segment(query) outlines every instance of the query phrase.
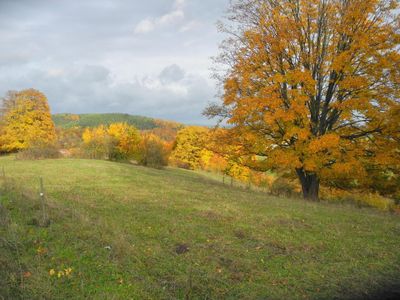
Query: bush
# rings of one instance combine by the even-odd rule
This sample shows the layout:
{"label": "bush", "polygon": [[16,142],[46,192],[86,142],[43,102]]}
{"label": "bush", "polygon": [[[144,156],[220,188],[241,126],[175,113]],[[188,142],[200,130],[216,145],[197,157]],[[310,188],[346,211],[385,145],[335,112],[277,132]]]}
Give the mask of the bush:
{"label": "bush", "polygon": [[172,165],[179,168],[190,170],[190,166],[191,167],[189,163],[180,161],[180,160],[171,159],[170,161],[171,165]]}
{"label": "bush", "polygon": [[338,202],[342,203],[349,202],[355,204],[359,207],[372,207],[377,208],[383,210],[392,210],[395,205],[394,201],[388,198],[382,196],[377,193],[371,193],[365,192],[358,190],[349,190],[349,191],[337,189],[327,189],[323,188],[321,191],[321,199],[329,201]]}
{"label": "bush", "polygon": [[383,210],[391,210],[394,205],[394,201],[392,201],[392,200],[379,195],[380,194],[374,193],[370,193],[366,195],[361,195],[357,198],[358,203],[364,204],[367,206],[374,207]]}
{"label": "bush", "polygon": [[168,155],[163,143],[161,140],[154,136],[145,136],[142,142],[140,149],[140,153],[139,164],[146,166],[160,169],[167,165],[168,161]]}
{"label": "bush", "polygon": [[287,179],[282,177],[280,177],[273,182],[270,187],[270,191],[272,195],[278,196],[291,197],[298,196],[299,194],[297,190],[296,185]]}
{"label": "bush", "polygon": [[393,198],[395,205],[400,205],[400,192],[397,192],[393,197]]}
{"label": "bush", "polygon": [[37,144],[27,149],[23,150],[18,153],[17,152],[16,158],[22,160],[27,160],[46,159],[52,159],[59,158],[61,157],[61,153],[59,151],[58,147],[52,144]]}
{"label": "bush", "polygon": [[115,159],[117,155],[114,151],[115,146],[116,142],[113,138],[106,136],[107,137],[94,139],[82,144],[82,152],[81,154],[83,158],[96,159]]}

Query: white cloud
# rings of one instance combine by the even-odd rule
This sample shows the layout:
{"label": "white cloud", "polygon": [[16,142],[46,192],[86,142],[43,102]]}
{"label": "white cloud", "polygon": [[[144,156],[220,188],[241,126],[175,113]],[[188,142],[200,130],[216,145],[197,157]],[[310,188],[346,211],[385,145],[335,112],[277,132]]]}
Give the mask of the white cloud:
{"label": "white cloud", "polygon": [[184,4],[185,4],[185,0],[175,0],[174,5],[175,8],[183,8]]}
{"label": "white cloud", "polygon": [[147,33],[153,31],[155,27],[155,21],[149,18],[146,18],[138,23],[133,31],[138,34],[145,33]]}
{"label": "white cloud", "polygon": [[183,8],[186,0],[175,0],[174,5],[173,4],[174,9],[167,13],[158,17],[154,18],[149,17],[142,20],[136,25],[134,29],[134,33],[138,34],[142,34],[150,32],[154,30],[158,27],[169,25],[174,23],[180,20],[184,19],[185,14]]}
{"label": "white cloud", "polygon": [[165,25],[173,23],[178,20],[184,18],[184,14],[183,10],[175,10],[171,12],[162,16],[155,22],[156,24]]}
{"label": "white cloud", "polygon": [[200,27],[201,23],[198,21],[195,20],[191,21],[187,23],[180,27],[179,32],[186,32],[194,29]]}

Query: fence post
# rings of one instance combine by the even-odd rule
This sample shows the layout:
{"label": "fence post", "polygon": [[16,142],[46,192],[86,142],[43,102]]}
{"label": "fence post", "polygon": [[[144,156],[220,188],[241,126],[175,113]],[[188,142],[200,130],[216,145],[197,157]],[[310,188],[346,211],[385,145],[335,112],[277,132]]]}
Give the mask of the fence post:
{"label": "fence post", "polygon": [[41,201],[42,215],[42,223],[44,227],[46,224],[46,219],[45,202],[44,188],[43,183],[43,179],[44,178],[40,177],[40,197]]}
{"label": "fence post", "polygon": [[[0,213],[2,213],[2,204],[0,201]],[[4,188],[4,175],[3,176],[3,181],[2,184]],[[2,167],[3,175],[4,173],[4,166],[2,166]],[[2,194],[2,190],[0,190],[0,197]],[[2,217],[0,214],[0,219]],[[0,221],[2,221],[1,219]]]}
{"label": "fence post", "polygon": [[6,179],[6,175],[4,166],[2,166],[2,174],[1,172],[2,180],[2,186],[4,191],[7,191],[8,187],[7,186]]}

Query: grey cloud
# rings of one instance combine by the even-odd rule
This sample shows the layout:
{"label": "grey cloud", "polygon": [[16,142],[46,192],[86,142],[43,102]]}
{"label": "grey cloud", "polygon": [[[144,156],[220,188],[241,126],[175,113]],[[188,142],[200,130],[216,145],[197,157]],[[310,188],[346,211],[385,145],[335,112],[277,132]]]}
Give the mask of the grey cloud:
{"label": "grey cloud", "polygon": [[185,74],[184,70],[181,68],[176,64],[172,64],[172,65],[165,67],[160,73],[159,77],[161,81],[161,82],[166,83],[171,82],[175,82],[180,80],[184,78]]}
{"label": "grey cloud", "polygon": [[[115,0],[73,0],[65,1],[43,0],[0,0],[0,41],[2,48],[0,55],[0,95],[4,95],[7,90],[33,87],[43,91],[48,97],[53,112],[124,112],[171,119],[191,123],[202,123],[207,121],[200,115],[202,110],[216,92],[215,85],[209,78],[210,57],[216,54],[218,50],[217,46],[222,37],[217,33],[215,22],[222,14],[226,8],[229,0],[209,0],[163,1],[155,0],[137,1]],[[134,33],[135,26],[147,18],[159,19],[158,25],[151,33],[138,35]]]}
{"label": "grey cloud", "polygon": [[163,81],[156,77],[148,77],[138,78],[132,82],[120,83],[114,81],[109,70],[101,66],[85,65],[87,66],[72,66],[66,69],[55,69],[50,72],[38,69],[32,70],[21,81],[21,74],[16,74],[8,76],[8,81],[3,85],[5,76],[0,76],[0,90],[5,90],[5,86],[17,90],[33,87],[43,91],[48,98],[52,112],[86,113],[95,112],[121,112],[168,119],[193,124],[206,122],[201,115],[202,108],[213,98],[213,86],[205,79],[200,76],[186,73],[182,70],[183,77],[178,81]]}

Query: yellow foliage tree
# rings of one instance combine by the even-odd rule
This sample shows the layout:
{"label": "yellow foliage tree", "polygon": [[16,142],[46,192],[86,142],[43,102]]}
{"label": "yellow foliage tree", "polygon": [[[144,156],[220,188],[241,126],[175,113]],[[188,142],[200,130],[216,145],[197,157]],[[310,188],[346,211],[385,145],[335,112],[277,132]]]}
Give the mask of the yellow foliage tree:
{"label": "yellow foliage tree", "polygon": [[250,158],[256,155],[267,157],[258,163],[266,168],[293,169],[300,180],[304,197],[308,199],[318,199],[320,179],[339,174],[351,176],[366,177],[365,166],[369,162],[383,167],[393,163],[399,165],[398,131],[399,87],[400,82],[399,23],[396,19],[397,2],[385,0],[246,0],[232,3],[230,20],[234,22],[228,31],[233,34],[224,44],[220,61],[228,66],[223,77],[224,85],[223,104],[210,106],[204,113],[211,117],[219,116],[227,119],[230,129],[231,144],[239,145],[241,152],[237,155]]}
{"label": "yellow foliage tree", "polygon": [[137,157],[139,146],[141,139],[140,135],[137,129],[133,126],[129,125],[126,123],[115,123],[109,125],[107,132],[109,136],[115,139],[116,143],[116,155],[122,158],[130,158]]}
{"label": "yellow foliage tree", "polygon": [[27,89],[19,92],[9,93],[7,98],[3,99],[3,110],[1,119],[0,134],[0,149],[4,152],[13,152],[31,147],[34,144],[46,144],[53,143],[56,138],[55,127],[51,117],[50,111],[47,99],[45,95],[39,91],[34,89]]}
{"label": "yellow foliage tree", "polygon": [[141,139],[138,130],[133,126],[123,123],[114,123],[105,128],[104,124],[94,128],[86,128],[82,135],[83,142],[90,157],[95,158],[101,158],[106,157],[110,159],[120,160],[123,159],[137,158]]}
{"label": "yellow foliage tree", "polygon": [[112,145],[110,145],[110,141],[109,137],[107,133],[107,128],[103,125],[93,128],[85,128],[82,134],[83,145],[83,149],[86,156],[93,159],[101,159],[110,158],[110,152]]}
{"label": "yellow foliage tree", "polygon": [[203,166],[206,165],[212,156],[212,152],[208,151],[206,147],[207,138],[209,134],[209,130],[205,127],[193,126],[189,126],[182,129],[178,132],[170,159],[172,162],[179,166],[191,169],[199,169]]}

